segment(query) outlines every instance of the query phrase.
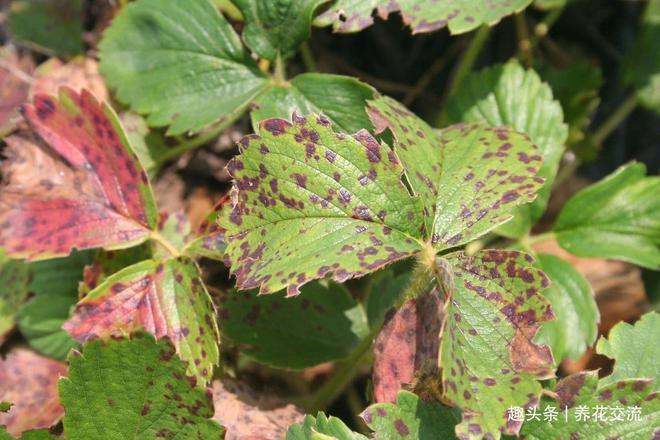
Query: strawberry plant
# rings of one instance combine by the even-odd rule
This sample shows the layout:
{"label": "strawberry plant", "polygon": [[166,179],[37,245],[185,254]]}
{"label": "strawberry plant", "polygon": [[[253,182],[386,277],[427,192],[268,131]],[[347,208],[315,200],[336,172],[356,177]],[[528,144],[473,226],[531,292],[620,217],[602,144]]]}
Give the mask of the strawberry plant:
{"label": "strawberry plant", "polygon": [[[637,14],[626,22],[627,56],[601,55],[614,50],[589,23],[596,49],[563,29],[592,5],[566,1],[324,0],[141,0],[112,2],[17,0],[3,9],[0,57],[0,178],[0,439],[354,439],[656,439],[660,434],[660,321],[656,312],[660,250],[660,183],[657,158],[644,152],[614,155],[624,130],[641,130],[657,154],[658,1],[623,8]],[[426,62],[439,41],[444,50],[411,87],[396,76],[408,58]],[[627,300],[610,265],[628,270],[624,283],[647,289],[650,306]],[[555,43],[555,33],[593,56],[589,61],[566,66],[576,55]],[[620,92],[614,100],[600,83]],[[599,4],[613,23],[619,17]],[[623,297],[617,310],[606,301]]]}

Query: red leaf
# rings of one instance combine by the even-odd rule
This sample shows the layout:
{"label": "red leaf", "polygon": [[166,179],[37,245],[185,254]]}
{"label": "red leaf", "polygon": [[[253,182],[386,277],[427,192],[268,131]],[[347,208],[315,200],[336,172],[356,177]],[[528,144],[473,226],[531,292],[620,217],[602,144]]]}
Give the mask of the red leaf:
{"label": "red leaf", "polygon": [[64,411],[58,399],[58,381],[60,376],[66,375],[67,369],[64,364],[39,355],[27,349],[19,348],[9,353],[5,359],[0,361],[0,401],[7,401],[14,404],[7,413],[0,412],[0,425],[6,425],[8,432],[17,437],[26,430],[49,427],[57,422],[63,415]]}
{"label": "red leaf", "polygon": [[29,181],[11,169],[27,160],[26,168],[34,167],[24,149],[32,151],[45,146],[28,145],[33,140],[17,137],[7,139],[13,159],[3,166],[3,175],[14,175],[0,193],[0,246],[6,248],[8,256],[33,259],[67,255],[73,248],[82,249],[98,247],[119,248],[143,242],[157,222],[156,210],[147,176],[133,152],[113,111],[106,105],[99,104],[93,96],[84,90],[81,95],[63,87],[59,100],[43,95],[35,95],[34,104],[24,106],[24,113],[34,129],[66,163],[62,163],[49,159],[49,164],[39,176],[32,170]]}

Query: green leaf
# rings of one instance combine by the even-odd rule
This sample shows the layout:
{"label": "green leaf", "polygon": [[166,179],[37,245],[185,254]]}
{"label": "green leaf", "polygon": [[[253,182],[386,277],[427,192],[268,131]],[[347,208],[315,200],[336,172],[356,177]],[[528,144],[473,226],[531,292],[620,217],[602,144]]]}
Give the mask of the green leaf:
{"label": "green leaf", "polygon": [[400,179],[403,169],[395,154],[379,143],[365,130],[351,136],[333,132],[329,120],[321,116],[311,115],[307,117],[295,116],[293,123],[280,119],[269,119],[261,122],[257,135],[246,136],[240,143],[241,154],[230,161],[227,168],[237,187],[232,211],[226,222],[227,256],[240,289],[259,287],[261,293],[274,292],[287,286],[289,295],[297,294],[302,284],[331,274],[334,280],[340,282],[369,273],[391,262],[413,255],[421,246],[419,240],[422,222],[420,205],[409,194]]}
{"label": "green leaf", "polygon": [[413,34],[431,32],[448,26],[450,34],[458,34],[470,31],[478,27],[482,24],[494,25],[506,16],[522,10],[531,3],[531,0],[494,0],[484,4],[470,0],[449,1],[445,0],[336,0],[330,8],[316,19],[315,24],[324,26],[332,24],[334,30],[338,32],[357,32],[369,26],[373,23],[372,13],[376,10],[381,18],[386,19],[390,13],[398,11],[402,14],[403,20],[412,30]]}
{"label": "green leaf", "polygon": [[303,295],[293,298],[286,298],[282,292],[260,297],[254,292],[231,291],[219,297],[219,313],[223,334],[240,346],[246,345],[241,352],[263,363],[282,368],[303,368],[346,357],[369,332],[365,314],[361,306],[356,303],[346,289],[339,285],[332,283],[325,287],[317,283],[312,283],[302,288]]}
{"label": "green leaf", "polygon": [[403,163],[410,186],[422,199],[426,216],[425,225],[435,249],[440,250],[464,244],[482,235],[510,219],[514,206],[533,200],[544,179],[535,176],[541,164],[542,158],[527,137],[504,127],[488,128],[478,125],[456,124],[437,133],[418,117],[390,98],[381,98],[370,102],[367,110],[378,133],[389,127],[396,140],[394,148]]}
{"label": "green leaf", "polygon": [[[21,440],[54,440],[58,438],[50,434],[48,430],[42,429],[44,430],[33,430],[24,432],[20,437],[16,437],[16,439]],[[14,440],[15,438],[6,432],[6,430],[2,427],[0,427],[0,440]]]}
{"label": "green leaf", "polygon": [[190,260],[179,258],[162,261],[147,260],[128,267],[110,276],[93,290],[78,303],[73,317],[64,324],[64,328],[74,339],[83,342],[96,338],[106,339],[112,336],[122,335],[141,328],[159,338],[167,336],[174,345],[180,357],[188,363],[188,374],[197,377],[203,382],[210,380],[213,374],[213,365],[218,364],[218,333],[214,307],[201,279],[198,267]]}
{"label": "green leaf", "polygon": [[536,338],[537,342],[546,344],[551,347],[554,359],[558,363],[567,358],[576,359],[583,354],[585,350],[595,342],[598,332],[599,314],[591,286],[571,264],[561,258],[548,254],[538,254],[539,266],[550,280],[550,286],[542,293],[550,302],[557,319],[544,323]]}
{"label": "green leaf", "polygon": [[550,87],[541,80],[535,71],[524,69],[517,61],[513,60],[505,64],[494,66],[468,76],[456,94],[452,96],[447,105],[449,118],[453,122],[481,122],[493,127],[502,126],[510,126],[520,132],[527,134],[543,155],[543,162],[537,174],[544,179],[545,183],[538,192],[538,197],[533,203],[517,208],[512,221],[500,227],[497,231],[509,237],[519,238],[526,234],[543,213],[546,207],[568,134],[567,126],[563,122],[563,115],[561,106],[553,97]]}
{"label": "green leaf", "polygon": [[443,406],[437,403],[423,401],[416,395],[407,391],[400,391],[397,396],[396,404],[388,403],[378,403],[370,406],[361,415],[369,427],[375,431],[375,438],[392,440],[407,439],[429,440],[454,438],[454,428],[460,419],[460,413],[456,409]]}
{"label": "green leaf", "polygon": [[0,290],[0,347],[4,342],[6,337],[12,330],[16,322],[16,315],[22,303],[27,299],[29,275],[28,267],[24,263],[6,258],[0,248],[0,286],[2,286],[2,290]]}
{"label": "green leaf", "polygon": [[624,83],[635,86],[640,104],[648,108],[660,113],[660,57],[652,55],[657,53],[660,36],[660,0],[649,0],[639,28],[636,44],[628,54],[623,64],[623,70]]}
{"label": "green leaf", "polygon": [[[554,389],[558,396],[557,402],[545,398],[538,413],[542,414],[550,406],[558,416],[556,421],[544,420],[543,416],[524,422],[521,439],[529,440],[545,440],[564,439],[599,440],[613,438],[631,440],[656,438],[660,433],[660,394],[650,392],[652,387],[649,380],[627,380],[615,382],[604,386],[598,386],[598,373],[594,371],[575,374],[561,380]],[[604,419],[593,416],[598,408],[605,408],[600,413],[604,415]],[[638,421],[632,415],[632,409],[637,407],[640,413]],[[584,411],[589,417],[584,419],[577,416]]]}
{"label": "green leaf", "polygon": [[660,206],[657,195],[660,191],[660,176],[645,177],[646,168],[643,164],[634,162],[623,166],[602,180],[578,192],[562,208],[554,227],[558,243],[567,251],[577,256],[618,259],[653,269],[660,269]]}
{"label": "green leaf", "polygon": [[319,412],[316,417],[307,414],[302,422],[291,426],[287,432],[286,440],[368,440],[364,435],[354,432],[343,423],[341,419],[332,416],[328,417],[323,412]]}
{"label": "green leaf", "polygon": [[84,49],[82,40],[83,26],[83,0],[15,0],[11,2],[9,18],[9,28],[16,39],[65,55],[71,55],[81,53]]}
{"label": "green leaf", "polygon": [[565,6],[570,0],[534,0],[534,6],[539,9],[544,10],[549,10],[561,8]]}
{"label": "green leaf", "polygon": [[313,14],[317,7],[329,0],[234,0],[235,4],[241,11],[245,20],[245,27],[243,31],[243,38],[247,46],[261,57],[272,61],[279,55],[284,58],[292,56],[303,42],[309,38]]}
{"label": "green leaf", "polygon": [[149,335],[137,334],[126,340],[93,341],[85,345],[82,354],[74,353],[69,358],[69,376],[60,380],[60,398],[65,408],[64,433],[69,440],[108,440],[174,438],[185,440],[221,438],[223,430],[217,423],[209,419],[214,413],[212,401],[206,391],[195,388],[193,379],[185,377],[186,365],[176,356],[174,348],[165,341],[156,342]]}
{"label": "green leaf", "polygon": [[439,364],[442,369],[443,388],[447,401],[463,409],[463,421],[455,428],[458,438],[479,439],[489,436],[498,440],[501,434],[517,435],[522,423],[507,421],[506,412],[510,406],[532,407],[538,404],[541,386],[538,380],[554,377],[553,360],[549,347],[536,345],[532,341],[540,325],[554,317],[550,304],[540,293],[541,289],[547,287],[548,281],[541,271],[532,266],[532,258],[528,255],[513,251],[489,250],[470,256],[457,252],[447,257],[453,269],[454,287],[449,304],[445,312],[445,324],[442,335]]}
{"label": "green leaf", "polygon": [[164,137],[158,132],[149,129],[144,118],[137,113],[129,112],[125,112],[120,115],[120,118],[132,147],[139,159],[141,164],[151,177],[155,174],[163,158],[169,149],[166,144]]}
{"label": "green leaf", "polygon": [[242,113],[266,85],[265,77],[258,70],[230,25],[209,0],[140,0],[126,6],[113,21],[100,45],[101,71],[111,87],[115,88],[119,99],[141,114],[148,114],[147,122],[153,126],[169,126],[168,134],[175,135],[190,131],[198,131],[217,121],[225,121]]}
{"label": "green leaf", "polygon": [[337,75],[314,73],[302,73],[285,85],[279,86],[273,86],[257,98],[255,102],[256,109],[251,113],[253,125],[258,130],[258,122],[264,119],[275,117],[289,119],[294,111],[299,114],[322,113],[332,121],[336,128],[348,133],[354,133],[371,125],[365,110],[366,101],[374,97],[374,90],[366,84],[352,77]]}
{"label": "green leaf", "polygon": [[656,342],[660,341],[660,314],[653,311],[642,316],[640,320],[633,325],[624,322],[620,323],[611,329],[607,338],[601,337],[596,346],[597,353],[607,356],[615,361],[613,372],[600,380],[600,386],[613,383],[620,380],[639,378],[648,378],[654,381],[653,387],[654,391],[660,390],[660,345]]}
{"label": "green leaf", "polygon": [[390,270],[387,270],[379,276],[368,291],[366,303],[366,311],[370,327],[375,328],[381,326],[388,311],[397,305],[410,279],[409,273],[397,274]]}

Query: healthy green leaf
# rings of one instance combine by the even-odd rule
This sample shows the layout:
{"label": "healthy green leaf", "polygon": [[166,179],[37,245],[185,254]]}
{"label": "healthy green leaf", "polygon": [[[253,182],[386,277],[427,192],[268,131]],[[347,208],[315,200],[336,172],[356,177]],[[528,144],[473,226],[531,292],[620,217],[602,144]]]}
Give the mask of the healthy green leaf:
{"label": "healthy green leaf", "polygon": [[223,430],[217,423],[209,419],[213,414],[213,404],[208,394],[203,390],[195,388],[195,380],[185,376],[186,366],[176,355],[173,347],[166,341],[155,342],[151,336],[137,333],[127,340],[94,341],[86,344],[82,353],[73,353],[69,358],[69,376],[60,381],[60,398],[65,408],[64,433],[69,440],[109,440],[173,438],[184,440],[221,438]]}
{"label": "healthy green leaf", "polygon": [[378,403],[370,406],[361,415],[369,427],[375,431],[375,438],[393,440],[406,439],[429,440],[454,438],[454,427],[460,420],[460,412],[456,409],[443,406],[437,403],[425,402],[416,395],[407,391],[400,391],[397,396],[396,404],[388,403]]}
{"label": "healthy green leaf", "polygon": [[421,246],[419,239],[422,227],[421,209],[416,199],[412,199],[400,179],[403,169],[394,152],[381,145],[364,129],[353,136],[332,132],[328,118],[312,115],[304,117],[294,115],[293,123],[280,119],[269,119],[261,122],[258,134],[244,137],[240,144],[241,154],[230,161],[228,168],[238,190],[234,195],[232,211],[226,223],[227,256],[240,289],[260,287],[260,293],[274,292],[287,286],[289,296],[297,294],[302,284],[331,274],[334,280],[340,282],[369,273],[391,262],[413,255]]}
{"label": "healthy green leaf", "polygon": [[[660,435],[660,394],[651,392],[650,380],[623,380],[599,387],[598,373],[593,371],[574,374],[560,381],[555,389],[558,396],[557,402],[545,398],[538,413],[542,414],[549,407],[554,408],[553,412],[558,415],[557,420],[550,421],[541,417],[526,421],[523,427],[521,438],[527,440],[544,440],[565,439],[598,440],[615,438],[624,440],[653,439]],[[635,416],[633,411],[639,411],[639,417]]]}
{"label": "healthy green leaf", "polygon": [[257,98],[251,116],[255,132],[258,128],[258,122],[264,119],[275,117],[289,119],[294,112],[300,114],[321,113],[331,120],[335,127],[347,133],[354,133],[363,128],[371,126],[365,110],[366,101],[374,97],[374,90],[366,84],[352,77],[337,75],[313,73],[304,73],[297,76],[285,85],[279,86],[273,86]]}
{"label": "healthy green leaf", "polygon": [[636,43],[626,58],[623,65],[623,75],[625,83],[633,85],[636,89],[639,102],[646,107],[660,113],[660,57],[652,55],[657,54],[658,48],[657,44],[660,39],[660,0],[649,0],[643,17]]}
{"label": "healthy green leaf", "polygon": [[505,64],[494,66],[468,76],[454,96],[448,102],[448,115],[451,122],[481,122],[493,127],[502,126],[510,126],[520,132],[527,134],[531,140],[539,149],[543,157],[543,162],[537,174],[546,181],[538,192],[538,196],[534,202],[517,208],[514,214],[514,219],[499,228],[498,232],[510,237],[519,238],[526,234],[534,223],[538,220],[545,210],[567,137],[568,133],[567,127],[564,123],[562,109],[547,84],[543,83],[535,71],[524,69],[517,61],[513,60]]}
{"label": "healthy green leaf", "polygon": [[388,311],[395,307],[403,293],[410,279],[409,273],[397,274],[390,270],[386,270],[381,274],[375,274],[378,278],[371,286],[367,295],[366,306],[366,311],[369,324],[372,329],[381,326]]}
{"label": "healthy green leaf", "polygon": [[302,288],[303,295],[293,298],[286,298],[282,292],[260,297],[254,292],[244,292],[232,291],[222,295],[218,299],[220,319],[223,334],[240,346],[245,345],[241,352],[263,363],[282,368],[303,368],[346,357],[369,332],[364,311],[353,299],[345,288],[339,285],[332,283],[325,287],[317,283],[312,283]]}
{"label": "healthy green leaf", "polygon": [[0,347],[4,342],[6,337],[12,330],[16,322],[16,315],[22,303],[27,299],[29,274],[28,267],[24,263],[6,258],[0,249],[0,285],[2,288],[0,291]]}
{"label": "healthy green leaf", "polygon": [[539,266],[550,280],[550,286],[542,293],[550,302],[557,319],[544,323],[535,340],[551,347],[554,359],[558,363],[567,358],[576,359],[583,354],[585,350],[594,343],[598,334],[598,328],[599,314],[591,286],[571,264],[561,258],[548,254],[539,254],[538,258]]}
{"label": "healthy green leaf", "polygon": [[378,133],[389,127],[396,140],[394,148],[401,160],[411,187],[422,199],[426,216],[425,225],[435,249],[440,250],[464,244],[482,235],[510,219],[514,206],[533,200],[543,180],[535,175],[541,166],[542,158],[527,137],[504,127],[488,128],[478,125],[457,124],[443,130],[438,134],[419,118],[391,98],[380,98],[371,102],[367,110]]}
{"label": "healthy green leaf", "polygon": [[548,281],[541,271],[532,266],[532,257],[513,251],[489,250],[470,256],[457,252],[447,257],[453,269],[454,286],[446,313],[441,342],[439,364],[442,370],[443,389],[447,400],[464,410],[462,422],[456,427],[457,437],[466,439],[499,438],[501,434],[517,435],[522,422],[507,421],[507,409],[511,406],[531,407],[538,405],[541,386],[538,380],[554,376],[552,355],[548,347],[536,345],[532,341],[541,324],[553,318],[551,306],[540,293],[541,289],[547,287]]}
{"label": "healthy green leaf", "polygon": [[16,39],[59,53],[66,55],[81,53],[84,49],[82,40],[83,26],[83,0],[13,0],[11,4],[8,23],[9,28]]}
{"label": "healthy green leaf", "polygon": [[494,0],[484,4],[470,0],[449,1],[445,0],[336,0],[330,8],[316,19],[315,24],[324,26],[332,24],[334,30],[338,32],[358,32],[374,23],[372,15],[375,9],[383,20],[391,13],[399,11],[403,17],[403,21],[412,29],[413,34],[434,31],[447,26],[451,34],[460,34],[474,29],[483,24],[494,25],[506,16],[522,10],[531,3],[531,0]]}
{"label": "healthy green leaf", "polygon": [[657,195],[660,191],[660,176],[645,177],[646,167],[640,163],[630,163],[621,167],[604,179],[578,192],[562,208],[554,227],[558,243],[567,251],[578,256],[619,259],[653,269],[660,269],[660,206]]}
{"label": "healthy green leaf", "polygon": [[116,88],[119,99],[141,114],[149,114],[147,121],[152,126],[169,126],[168,134],[175,135],[190,131],[198,131],[215,122],[227,120],[243,112],[251,102],[266,86],[265,76],[259,72],[230,25],[209,0],[140,0],[126,6],[113,22],[100,45],[101,71],[112,88]]}
{"label": "healthy green leaf", "polygon": [[607,339],[601,336],[596,347],[597,353],[607,356],[615,361],[613,372],[599,381],[601,386],[613,383],[617,381],[626,379],[645,378],[653,379],[653,391],[660,390],[660,346],[658,342],[660,338],[660,314],[653,311],[644,315],[634,326],[624,322],[620,323],[611,329]]}
{"label": "healthy green leaf", "polygon": [[150,130],[144,118],[137,113],[129,112],[125,112],[120,115],[121,121],[125,129],[128,138],[134,150],[145,170],[152,176],[158,171],[158,167],[162,164],[162,159],[167,154],[168,150],[164,137],[157,131]]}
{"label": "healthy green leaf", "polygon": [[316,417],[307,414],[302,422],[291,426],[287,432],[286,440],[367,440],[366,436],[352,431],[343,423],[341,419],[332,416],[328,417],[323,412],[319,412]]}
{"label": "healthy green leaf", "polygon": [[110,276],[80,301],[72,318],[64,324],[64,328],[74,339],[83,342],[96,338],[104,338],[126,334],[141,327],[158,338],[167,336],[175,346],[180,357],[188,363],[188,374],[204,381],[212,379],[213,365],[218,364],[218,333],[214,307],[202,281],[197,266],[189,260],[181,258],[163,261],[147,260],[124,269]]}
{"label": "healthy green leaf", "polygon": [[233,0],[242,13],[245,21],[245,27],[243,31],[243,37],[245,44],[261,57],[268,59],[272,61],[279,55],[284,58],[292,56],[303,42],[309,38],[313,15],[317,7],[329,0]]}

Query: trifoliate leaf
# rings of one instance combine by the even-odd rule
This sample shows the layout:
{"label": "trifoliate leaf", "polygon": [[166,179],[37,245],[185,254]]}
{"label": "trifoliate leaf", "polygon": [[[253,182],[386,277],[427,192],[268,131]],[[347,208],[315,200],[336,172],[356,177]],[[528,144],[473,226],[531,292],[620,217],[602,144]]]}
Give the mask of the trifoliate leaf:
{"label": "trifoliate leaf", "polygon": [[104,81],[99,72],[98,62],[94,58],[81,57],[77,57],[65,63],[58,58],[51,58],[39,65],[34,74],[34,80],[30,92],[33,95],[42,94],[57,95],[60,87],[68,87],[79,93],[84,89],[88,90],[99,102],[107,102],[110,97]]}
{"label": "trifoliate leaf", "polygon": [[38,428],[46,428],[56,423],[63,416],[63,410],[58,398],[57,380],[66,373],[67,369],[64,364],[41,356],[25,348],[18,348],[9,352],[4,360],[0,360],[0,400],[11,402],[12,406],[8,412],[0,413],[0,425],[4,425],[10,434],[17,436],[25,431]]}
{"label": "trifoliate leaf", "polygon": [[554,317],[549,303],[540,293],[541,289],[547,287],[548,281],[541,271],[532,266],[532,257],[513,251],[490,250],[480,252],[471,257],[459,252],[447,257],[453,268],[453,290],[446,311],[440,351],[443,387],[446,399],[463,410],[463,420],[456,428],[457,437],[466,439],[499,438],[501,434],[517,435],[522,422],[507,421],[507,409],[511,406],[531,407],[538,405],[541,386],[538,380],[554,376],[553,361],[549,347],[536,345],[532,341],[541,323]]}
{"label": "trifoliate leaf", "polygon": [[269,118],[289,118],[294,111],[300,114],[323,113],[334,124],[336,128],[347,133],[354,133],[371,125],[365,111],[366,100],[374,98],[374,91],[371,87],[355,78],[337,75],[310,73],[305,73],[297,76],[285,85],[272,87],[256,99],[255,104],[256,109],[252,111],[251,116],[255,130],[258,129],[258,121]]}
{"label": "trifoliate leaf", "polygon": [[285,404],[278,399],[271,395],[258,393],[242,383],[226,379],[221,382],[216,380],[213,384],[213,397],[215,408],[214,420],[223,425],[226,430],[224,440],[261,440],[282,439],[290,425],[300,422],[304,415],[293,405]]}
{"label": "trifoliate leaf", "polygon": [[149,115],[147,121],[151,126],[169,126],[168,134],[175,135],[190,131],[198,131],[215,122],[225,120],[243,112],[254,98],[266,87],[266,78],[259,71],[230,25],[209,0],[140,0],[126,6],[109,27],[100,45],[101,71],[112,88],[117,89],[117,97],[139,113]]}
{"label": "trifoliate leaf", "polygon": [[203,383],[211,379],[214,365],[218,363],[218,333],[213,304],[201,280],[197,266],[189,260],[181,258],[163,261],[147,260],[124,269],[110,276],[80,301],[72,318],[64,324],[64,328],[74,339],[83,342],[96,338],[106,339],[111,336],[122,335],[141,328],[159,338],[167,336],[173,343],[180,357],[188,363],[188,375],[199,377]]}
{"label": "trifoliate leaf", "polygon": [[375,431],[375,438],[393,440],[408,439],[429,440],[454,438],[454,428],[460,419],[460,413],[455,409],[446,407],[437,403],[425,402],[414,394],[406,391],[400,391],[397,396],[396,403],[378,403],[370,406],[361,415],[369,427]]}
{"label": "trifoliate leaf", "polygon": [[340,282],[372,272],[389,263],[412,255],[421,245],[418,239],[422,228],[421,207],[410,195],[400,179],[403,169],[394,152],[381,145],[364,129],[352,136],[333,132],[326,117],[312,115],[305,117],[294,115],[293,123],[280,119],[269,119],[261,122],[257,135],[246,136],[240,143],[241,154],[230,161],[228,168],[238,190],[234,195],[233,208],[226,224],[227,256],[240,289],[260,287],[261,293],[274,292],[287,286],[289,295],[297,294],[301,285],[327,275]]}
{"label": "trifoliate leaf", "polygon": [[424,204],[425,224],[435,248],[440,250],[466,243],[484,234],[509,219],[515,206],[532,200],[544,180],[536,176],[543,158],[527,137],[504,127],[488,128],[478,125],[468,125],[458,124],[443,130],[438,134],[419,118],[391,98],[381,98],[369,103],[368,112],[378,133],[387,128],[391,130],[396,140],[394,148],[400,158],[412,189],[420,196]]}
{"label": "trifoliate leaf", "polygon": [[653,390],[660,390],[660,346],[657,342],[660,338],[660,314],[653,311],[642,316],[640,320],[633,325],[623,322],[610,329],[607,339],[601,336],[596,347],[596,352],[615,360],[613,372],[600,380],[600,386],[613,383],[617,381],[626,379],[643,378],[653,379]]}
{"label": "trifoliate leaf", "polygon": [[328,417],[324,413],[319,412],[316,417],[307,414],[302,422],[291,426],[287,432],[286,436],[286,440],[368,440],[364,435],[354,432],[344,424],[341,419],[332,416]]}
{"label": "trifoliate leaf", "polygon": [[553,228],[558,242],[566,251],[579,256],[618,259],[653,269],[660,268],[660,206],[657,195],[660,191],[660,176],[645,177],[646,167],[640,163],[630,163],[621,167],[602,180],[578,192],[563,207]]}
{"label": "trifoliate leaf", "polygon": [[660,38],[660,0],[649,0],[644,13],[635,45],[626,58],[623,65],[624,70],[623,74],[625,83],[633,85],[636,89],[639,102],[646,107],[660,113],[660,57],[656,56],[658,48],[657,43]]}
{"label": "trifoliate leaf", "polygon": [[61,90],[59,100],[47,95],[36,95],[33,104],[25,105],[25,115],[34,129],[62,159],[58,160],[45,153],[45,147],[26,137],[13,137],[8,139],[10,159],[4,164],[3,174],[8,175],[7,184],[0,193],[0,244],[10,256],[33,259],[40,259],[66,255],[73,249],[85,249],[97,247],[116,248],[131,246],[148,238],[150,228],[155,226],[157,219],[154,201],[148,179],[130,146],[115,114],[109,106],[99,104],[92,95],[84,91],[80,95],[67,88]]}
{"label": "trifoliate leaf", "polygon": [[534,223],[538,220],[545,210],[567,137],[568,133],[567,127],[564,123],[562,109],[559,103],[553,99],[553,93],[547,84],[543,83],[535,71],[524,69],[516,60],[507,63],[482,70],[467,77],[456,94],[452,96],[447,105],[449,118],[453,122],[480,122],[493,127],[502,126],[509,126],[520,132],[527,134],[531,140],[539,149],[543,157],[543,162],[537,174],[546,181],[538,192],[538,197],[533,203],[516,208],[513,220],[500,227],[498,231],[507,236],[518,238],[526,234]]}
{"label": "trifoliate leaf", "polygon": [[282,368],[303,368],[346,357],[369,332],[364,311],[342,286],[332,283],[325,287],[317,283],[312,283],[302,288],[303,295],[293,298],[286,298],[282,292],[266,296],[259,296],[254,292],[229,291],[218,298],[219,313],[223,334],[240,346],[245,346],[241,352],[263,363]]}
{"label": "trifoliate leaf", "polygon": [[552,309],[556,316],[555,320],[544,323],[535,340],[551,347],[554,359],[558,363],[567,358],[575,360],[583,354],[585,350],[595,342],[598,332],[599,313],[590,284],[570,263],[558,257],[548,254],[539,254],[539,266],[550,280],[550,285],[542,294],[551,302]]}
{"label": "trifoliate leaf", "polygon": [[622,380],[603,386],[598,386],[598,374],[594,371],[574,374],[563,379],[558,383],[555,391],[558,396],[558,400],[543,399],[538,415],[547,411],[558,415],[554,421],[539,415],[533,420],[526,420],[520,438],[527,440],[543,440],[566,439],[596,440],[617,438],[622,440],[653,439],[660,435],[660,394],[651,392],[652,388],[650,380]]}
{"label": "trifoliate leaf", "polygon": [[[29,92],[31,75],[34,68],[34,62],[30,56],[20,56],[12,46],[0,47],[0,62],[3,66],[0,70],[0,138],[13,131],[20,119],[18,108],[27,100]],[[21,76],[20,72],[26,74]]]}
{"label": "trifoliate leaf", "polygon": [[223,430],[217,423],[209,419],[213,414],[213,405],[209,395],[203,390],[196,388],[194,379],[185,376],[187,366],[175,355],[175,349],[165,340],[155,342],[151,336],[137,333],[128,340],[93,341],[85,345],[82,354],[76,352],[69,357],[69,376],[60,381],[60,397],[65,408],[64,433],[68,440],[110,440],[172,438],[184,440],[221,438]]}
{"label": "trifoliate leaf", "polygon": [[0,291],[0,347],[4,342],[6,337],[12,330],[16,322],[16,316],[22,303],[27,299],[28,291],[29,272],[28,267],[24,263],[6,258],[0,249],[0,285],[2,288]]}
{"label": "trifoliate leaf", "polygon": [[374,23],[372,14],[375,10],[382,19],[387,19],[390,13],[399,11],[403,17],[403,21],[412,29],[413,34],[434,31],[447,26],[451,34],[460,34],[474,29],[483,24],[494,25],[506,16],[522,10],[531,3],[531,0],[496,0],[483,3],[466,0],[453,1],[441,0],[336,0],[330,8],[316,19],[316,24],[323,26],[332,24],[334,30],[338,32],[358,32]]}
{"label": "trifoliate leaf", "polygon": [[235,4],[241,11],[245,21],[245,27],[243,31],[243,38],[247,46],[261,57],[273,60],[279,55],[284,58],[292,56],[303,42],[309,38],[313,15],[317,7],[329,0],[234,0]]}
{"label": "trifoliate leaf", "polygon": [[84,50],[82,38],[83,28],[83,0],[16,0],[11,2],[8,22],[10,31],[16,39],[64,55],[70,55],[80,53]]}

